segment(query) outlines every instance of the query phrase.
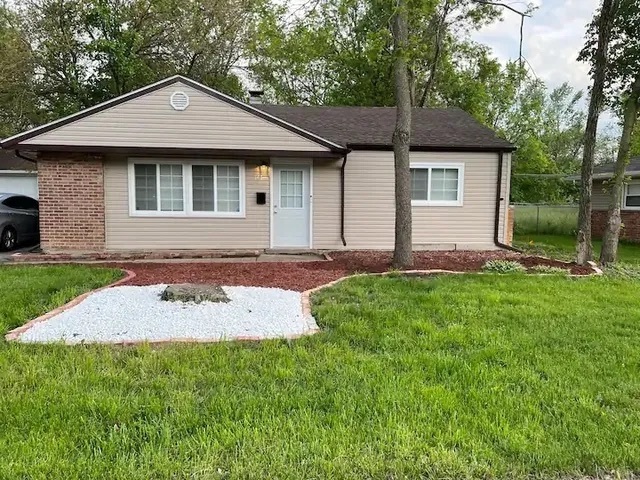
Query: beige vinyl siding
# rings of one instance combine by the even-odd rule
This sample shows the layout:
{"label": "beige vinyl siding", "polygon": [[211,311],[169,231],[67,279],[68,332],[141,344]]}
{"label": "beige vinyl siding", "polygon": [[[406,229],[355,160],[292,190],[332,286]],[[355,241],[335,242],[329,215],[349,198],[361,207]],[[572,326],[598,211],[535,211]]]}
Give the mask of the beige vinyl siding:
{"label": "beige vinyl siding", "polygon": [[[337,249],[342,248],[340,233],[341,196],[340,181],[340,174],[342,163],[342,158],[336,161],[330,160],[315,160],[313,168],[313,236],[312,247],[316,249]],[[348,156],[350,160],[352,154]]]}
{"label": "beige vinyl siding", "polygon": [[[327,151],[328,149],[295,133],[181,83],[176,83],[73,122],[25,141],[24,144],[71,145],[79,146],[200,148],[305,151]],[[177,91],[184,91],[190,98],[189,107],[183,111],[175,111],[170,104],[170,95]]]}
{"label": "beige vinyl siding", "polygon": [[[340,162],[314,166],[314,247],[324,249],[392,249],[394,241],[394,222],[395,214],[393,153],[388,151],[354,151],[348,155],[346,174],[345,215],[345,232],[347,246],[343,248],[340,239]],[[436,163],[465,163],[463,207],[413,206],[413,241],[415,249],[444,248],[459,248],[485,249],[496,248],[493,241],[498,158],[498,153],[455,153],[411,152],[411,162]],[[509,192],[508,174],[510,167],[510,155],[504,154],[502,196],[507,200]],[[502,201],[500,235],[504,240],[504,218],[506,201]]]}
{"label": "beige vinyl siding", "polygon": [[603,181],[601,179],[600,181],[596,180],[593,184],[592,195],[592,210],[608,210],[609,202],[609,193],[605,189]]}
{"label": "beige vinyl siding", "polygon": [[[246,218],[195,218],[129,217],[127,158],[113,157],[105,160],[106,245],[108,250],[163,249],[260,249],[270,247],[270,195],[268,178],[258,179],[256,171],[262,160],[246,161]],[[340,171],[342,160],[316,159],[313,166],[313,229],[312,247],[316,249],[392,249],[394,237],[394,178],[392,152],[354,151],[348,155],[346,172],[345,235],[348,245],[343,248],[340,237]],[[413,211],[414,232],[413,239],[415,249],[446,248],[458,248],[487,249],[494,248],[493,237],[498,155],[494,153],[434,153],[412,152],[412,161],[426,163],[464,163],[464,205],[459,207],[414,206]],[[508,198],[508,175],[510,167],[510,155],[504,157],[503,198]],[[256,192],[267,192],[267,205],[256,205]],[[500,231],[503,239],[505,209],[503,200]]]}
{"label": "beige vinyl siding", "polygon": [[[114,157],[104,160],[106,249],[111,250],[205,249],[261,249],[269,247],[269,178],[258,178],[257,168],[261,160],[247,161],[245,165],[246,199],[246,218],[129,217],[128,162],[125,157]],[[256,192],[267,192],[267,205],[256,205]]]}

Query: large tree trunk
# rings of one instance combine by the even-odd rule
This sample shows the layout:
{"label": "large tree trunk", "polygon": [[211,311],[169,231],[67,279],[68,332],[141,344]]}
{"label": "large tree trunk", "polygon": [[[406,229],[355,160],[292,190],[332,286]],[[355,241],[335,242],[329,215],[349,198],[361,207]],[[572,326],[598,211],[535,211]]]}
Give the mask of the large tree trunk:
{"label": "large tree trunk", "polygon": [[577,264],[584,265],[593,258],[593,250],[591,240],[591,224],[593,171],[594,157],[598,121],[604,98],[604,86],[606,78],[607,58],[607,53],[615,11],[617,7],[618,0],[603,0],[600,15],[598,21],[598,44],[595,56],[595,63],[593,69],[593,83],[591,91],[587,121],[585,132],[583,156],[581,175],[581,185],[578,220],[577,251]]}
{"label": "large tree trunk", "polygon": [[613,178],[611,184],[611,191],[607,222],[604,233],[600,260],[601,264],[606,265],[616,261],[621,224],[621,209],[626,167],[629,163],[629,155],[633,131],[638,115],[638,104],[640,97],[640,75],[635,80],[630,93],[624,104],[624,112],[623,129],[620,141]]}
{"label": "large tree trunk", "polygon": [[411,177],[410,172],[410,140],[412,107],[407,62],[408,34],[408,8],[406,0],[398,0],[392,24],[395,57],[394,64],[394,74],[396,105],[397,106],[396,125],[393,137],[395,176],[395,246],[393,260],[393,267],[398,268],[407,268],[413,265],[412,243]]}

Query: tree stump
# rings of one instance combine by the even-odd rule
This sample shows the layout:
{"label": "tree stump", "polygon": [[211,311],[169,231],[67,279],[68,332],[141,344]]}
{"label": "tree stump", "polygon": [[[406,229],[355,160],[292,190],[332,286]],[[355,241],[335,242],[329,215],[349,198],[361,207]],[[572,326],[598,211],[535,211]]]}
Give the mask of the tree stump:
{"label": "tree stump", "polygon": [[165,301],[202,303],[203,302],[221,302],[228,303],[230,300],[222,288],[218,285],[196,284],[177,284],[167,286],[161,295],[161,300]]}

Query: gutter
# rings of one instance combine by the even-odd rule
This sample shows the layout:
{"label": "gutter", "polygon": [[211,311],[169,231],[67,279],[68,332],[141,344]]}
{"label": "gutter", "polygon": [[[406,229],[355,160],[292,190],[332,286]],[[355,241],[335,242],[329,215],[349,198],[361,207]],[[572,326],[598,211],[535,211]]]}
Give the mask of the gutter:
{"label": "gutter", "polygon": [[37,164],[37,160],[34,158],[28,157],[21,153],[20,150],[16,149],[14,152],[15,155],[19,158]]}
{"label": "gutter", "polygon": [[348,152],[344,154],[343,161],[341,168],[341,210],[340,225],[341,239],[343,246],[348,246],[345,237],[345,172],[347,161]]}
{"label": "gutter", "polygon": [[[500,212],[501,204],[504,199],[501,195],[504,157],[504,151],[498,151],[498,167],[497,184],[495,208],[494,231],[494,241],[495,245],[501,248],[522,253],[522,250],[500,242],[499,237]],[[505,209],[508,208],[505,204]]]}
{"label": "gutter", "polygon": [[[410,152],[495,152],[511,152],[516,150],[515,146],[511,147],[505,146],[491,146],[457,145],[446,146],[440,145],[414,145],[410,146]],[[350,150],[381,151],[393,151],[393,144],[374,144],[348,143],[346,145]]]}
{"label": "gutter", "polygon": [[0,169],[0,175],[17,176],[37,176],[37,171],[27,170],[6,170]]}

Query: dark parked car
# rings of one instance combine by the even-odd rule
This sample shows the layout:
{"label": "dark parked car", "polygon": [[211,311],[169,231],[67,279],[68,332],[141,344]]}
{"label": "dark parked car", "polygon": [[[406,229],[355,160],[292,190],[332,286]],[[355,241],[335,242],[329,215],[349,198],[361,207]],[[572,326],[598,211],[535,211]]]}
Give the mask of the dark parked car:
{"label": "dark parked car", "polygon": [[0,250],[11,250],[22,244],[31,244],[36,243],[39,239],[39,206],[38,201],[27,196],[14,194],[0,193]]}

